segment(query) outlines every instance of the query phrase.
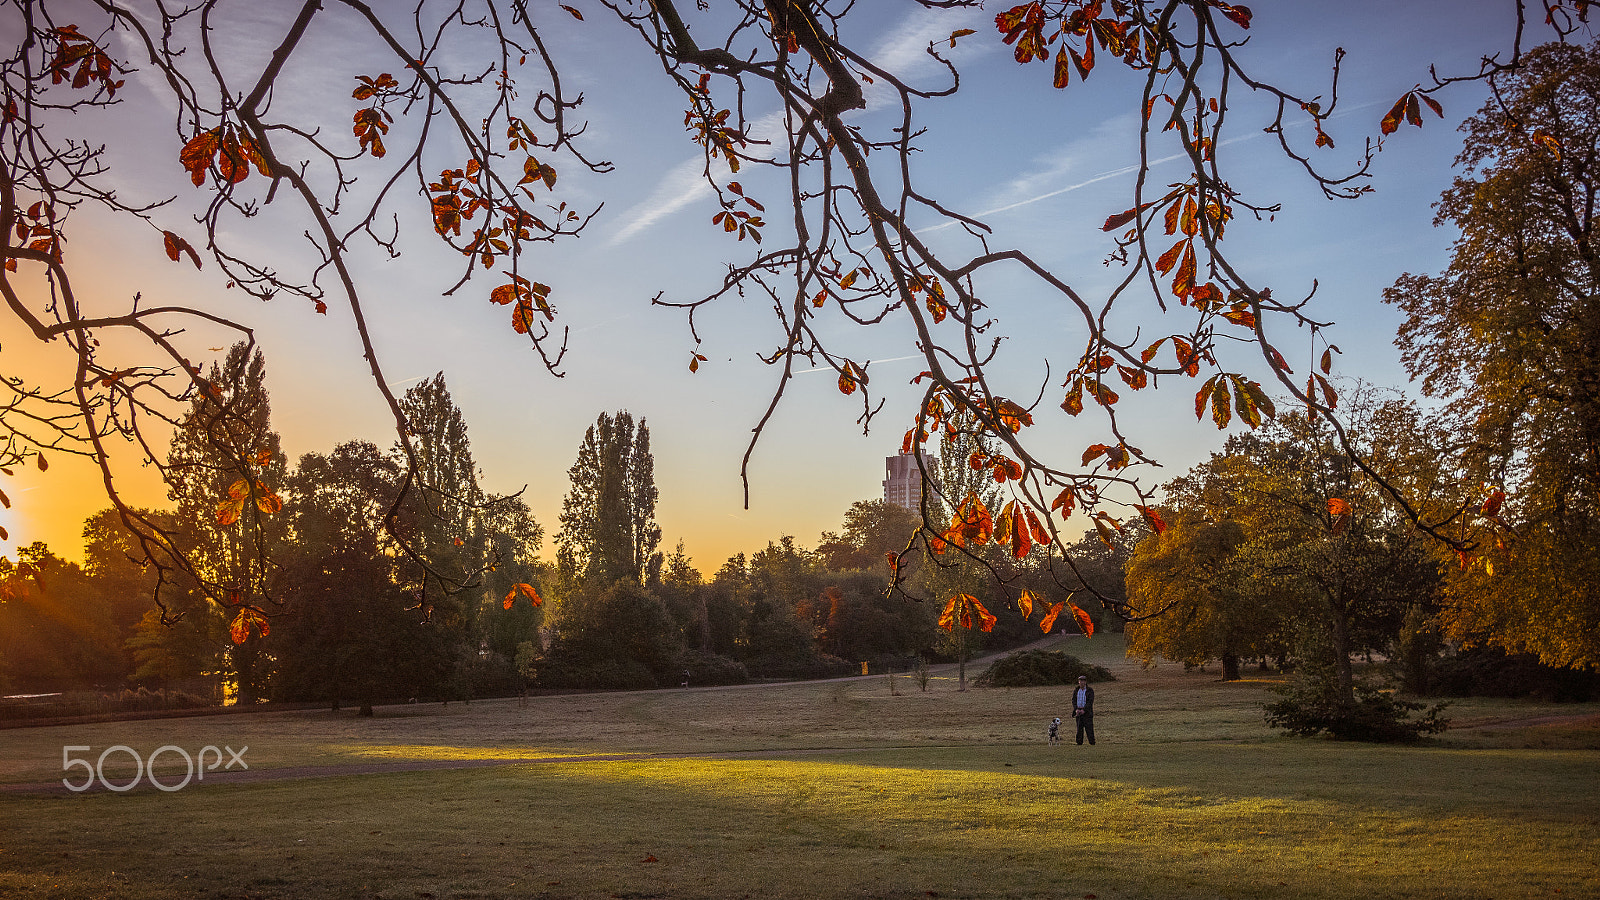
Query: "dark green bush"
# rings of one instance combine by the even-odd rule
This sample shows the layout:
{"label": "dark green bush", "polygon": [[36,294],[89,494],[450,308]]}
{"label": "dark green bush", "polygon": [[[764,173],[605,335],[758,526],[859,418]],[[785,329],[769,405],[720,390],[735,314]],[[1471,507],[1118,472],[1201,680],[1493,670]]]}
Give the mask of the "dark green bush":
{"label": "dark green bush", "polygon": [[1429,692],[1440,696],[1526,698],[1560,702],[1588,702],[1600,696],[1600,672],[1560,669],[1543,665],[1531,654],[1508,655],[1500,649],[1483,648],[1466,651],[1437,660],[1430,671]]}
{"label": "dark green bush", "polygon": [[1378,743],[1402,743],[1416,741],[1423,735],[1443,732],[1450,722],[1441,715],[1448,703],[1439,703],[1429,707],[1421,718],[1410,719],[1412,713],[1424,710],[1424,704],[1397,698],[1390,693],[1366,684],[1356,684],[1354,704],[1340,703],[1332,692],[1314,687],[1298,686],[1282,690],[1283,700],[1264,705],[1267,725],[1304,738],[1326,733],[1332,739]]}
{"label": "dark green bush", "polygon": [[977,684],[988,687],[1025,687],[1075,684],[1078,676],[1087,676],[1090,682],[1115,681],[1108,670],[1082,661],[1061,651],[1028,650],[1013,653],[996,661],[975,680]]}
{"label": "dark green bush", "polygon": [[690,686],[746,684],[750,678],[744,665],[738,661],[718,654],[701,651],[687,651],[680,656],[677,668],[680,672],[687,671]]}

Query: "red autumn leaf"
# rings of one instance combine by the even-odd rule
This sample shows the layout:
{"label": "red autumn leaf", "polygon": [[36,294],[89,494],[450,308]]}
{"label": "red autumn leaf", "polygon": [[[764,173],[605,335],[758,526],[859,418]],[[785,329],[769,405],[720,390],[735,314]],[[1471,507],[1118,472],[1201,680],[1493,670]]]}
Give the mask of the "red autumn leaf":
{"label": "red autumn leaf", "polygon": [[270,632],[268,621],[260,612],[252,608],[247,607],[240,610],[229,625],[230,636],[234,644],[243,644],[249,637],[252,629],[256,630],[260,637],[265,638]]}
{"label": "red autumn leaf", "polygon": [[1330,531],[1336,535],[1341,534],[1347,527],[1351,519],[1352,513],[1350,505],[1341,498],[1330,498],[1327,502],[1328,513],[1331,518]]}
{"label": "red autumn leaf", "polygon": [[[1058,89],[1065,89],[1070,83],[1071,60],[1069,59],[1067,47],[1064,43],[1058,50],[1054,63],[1053,86]],[[1103,230],[1109,231],[1118,226],[1112,224],[1109,218]],[[1129,220],[1123,219],[1121,224]],[[1133,217],[1130,210],[1129,218]]]}
{"label": "red autumn leaf", "polygon": [[560,4],[561,8],[566,11],[579,21],[583,21],[584,17],[580,11],[570,6],[564,4]]}
{"label": "red autumn leaf", "polygon": [[1142,210],[1151,204],[1146,204],[1142,206],[1128,209],[1123,212],[1110,216],[1101,227],[1103,231],[1110,232],[1134,220]]}
{"label": "red autumn leaf", "polygon": [[1069,601],[1067,605],[1080,629],[1086,637],[1092,637],[1095,629],[1093,620],[1086,612]]}
{"label": "red autumn leaf", "polygon": [[47,460],[43,453],[36,454],[36,464],[38,469],[42,472],[47,470],[49,465]]}
{"label": "red autumn leaf", "polygon": [[1148,383],[1147,371],[1118,364],[1117,369],[1119,375],[1131,390],[1140,390],[1145,388]]}
{"label": "red autumn leaf", "polygon": [[216,517],[219,526],[228,526],[238,521],[242,513],[243,507],[243,500],[235,499],[218,501]]}
{"label": "red autumn leaf", "polygon": [[1496,517],[1506,497],[1506,495],[1503,490],[1495,489],[1487,496],[1480,509],[1480,513],[1486,517]]}
{"label": "red autumn leaf", "polygon": [[1380,127],[1383,135],[1390,135],[1397,130],[1406,112],[1407,101],[1412,96],[1409,92],[1400,98],[1383,118]]}
{"label": "red autumn leaf", "polygon": [[1008,551],[1014,559],[1024,559],[1033,547],[1032,537],[1025,518],[1016,501],[1011,501],[1005,508],[996,524],[996,543]]}
{"label": "red autumn leaf", "polygon": [[1029,590],[1024,590],[1019,597],[1017,603],[1019,612],[1025,620],[1030,618],[1035,600],[1038,599],[1036,594]]}
{"label": "red autumn leaf", "polygon": [[1231,406],[1227,380],[1220,376],[1216,376],[1212,381],[1211,402],[1211,413],[1213,421],[1219,429],[1225,428],[1231,418]]}
{"label": "red autumn leaf", "polygon": [[515,600],[519,594],[528,598],[535,607],[542,605],[542,599],[531,585],[526,583],[515,583],[503,600],[503,608],[508,610],[512,608]]}
{"label": "red autumn leaf", "polygon": [[1038,1],[1018,6],[997,15],[995,20],[998,30],[1006,35],[1002,42],[1008,45],[1016,42],[1015,59],[1024,65],[1036,58],[1042,60],[1048,58],[1043,35],[1044,13]]}
{"label": "red autumn leaf", "polygon": [[1155,534],[1162,534],[1168,526],[1155,508],[1140,505],[1136,505],[1136,507],[1152,530]]}
{"label": "red autumn leaf", "polygon": [[850,369],[847,367],[841,371],[838,382],[839,391],[846,395],[850,395],[856,390],[858,385],[856,380],[852,375]]}
{"label": "red autumn leaf", "polygon": [[196,187],[204,184],[206,171],[221,144],[221,127],[202,133],[189,141],[180,152],[180,162],[186,170],[190,172],[192,182]]}
{"label": "red autumn leaf", "polygon": [[1182,261],[1179,265],[1177,272],[1172,283],[1172,291],[1181,301],[1186,302],[1196,283],[1197,269],[1196,259],[1192,243],[1186,243]]}
{"label": "red autumn leaf", "polygon": [[1028,529],[1034,543],[1042,545],[1049,545],[1053,541],[1048,530],[1038,516],[1031,507],[1025,507],[1025,518]]}
{"label": "red autumn leaf", "polygon": [[977,598],[966,595],[961,595],[967,598],[968,614],[963,616],[963,627],[972,628],[971,616],[976,615],[981,632],[991,632],[998,618],[990,613]]}
{"label": "red autumn leaf", "polygon": [[1222,12],[1224,16],[1244,29],[1249,29],[1252,17],[1252,13],[1249,8],[1241,5],[1232,5],[1216,0],[1207,0],[1208,4]]}
{"label": "red autumn leaf", "polygon": [[202,262],[194,248],[184,239],[169,231],[163,231],[165,252],[173,262],[179,261],[181,254],[187,253],[197,270],[202,268]]}
{"label": "red autumn leaf", "polygon": [[270,515],[280,512],[283,506],[283,502],[279,496],[271,490],[260,480],[255,480],[255,504],[262,513]]}
{"label": "red autumn leaf", "polygon": [[1407,95],[1407,101],[1405,111],[1406,121],[1410,124],[1420,128],[1423,123],[1420,114],[1419,106],[1416,93],[1412,92]]}
{"label": "red autumn leaf", "polygon": [[1057,618],[1067,604],[1063,602],[1054,604],[1047,613],[1041,620],[1039,624],[1042,632],[1048,634],[1053,626]]}
{"label": "red autumn leaf", "polygon": [[1072,388],[1066,395],[1061,405],[1062,409],[1070,415],[1075,416],[1079,415],[1084,409],[1083,398],[1083,383],[1080,379],[1075,381]]}
{"label": "red autumn leaf", "polygon": [[1180,240],[1158,258],[1156,265],[1157,273],[1164,275],[1171,271],[1176,264],[1187,242]]}
{"label": "red autumn leaf", "polygon": [[981,546],[991,540],[994,532],[994,522],[990,512],[974,492],[969,492],[956,511],[949,526],[942,536],[946,540],[959,546]]}
{"label": "red autumn leaf", "polygon": [[1072,489],[1068,488],[1061,491],[1050,506],[1052,511],[1059,509],[1063,519],[1068,519],[1072,514],[1076,500],[1076,496]]}

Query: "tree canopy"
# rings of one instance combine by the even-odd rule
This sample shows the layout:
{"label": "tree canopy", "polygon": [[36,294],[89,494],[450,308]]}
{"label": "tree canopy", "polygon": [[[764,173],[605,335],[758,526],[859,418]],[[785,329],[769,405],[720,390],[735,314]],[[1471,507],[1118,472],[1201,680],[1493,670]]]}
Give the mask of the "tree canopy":
{"label": "tree canopy", "polygon": [[1530,650],[1552,665],[1593,666],[1600,662],[1600,596],[1596,592],[1600,551],[1600,238],[1594,221],[1600,186],[1600,45],[1549,44],[1528,53],[1521,69],[1496,79],[1494,96],[1461,127],[1466,136],[1457,164],[1464,170],[1439,201],[1437,224],[1460,228],[1448,269],[1440,275],[1405,275],[1385,295],[1408,315],[1398,340],[1408,368],[1427,393],[1446,399],[1463,452],[1465,477],[1480,484],[1481,503],[1460,515],[1461,530],[1489,528],[1479,553],[1462,556],[1450,583],[1455,601],[1449,622],[1456,637],[1488,639],[1513,651]]}
{"label": "tree canopy", "polygon": [[[148,457],[164,456],[146,432],[226,390],[200,368],[187,326],[250,336],[239,315],[193,302],[111,298],[80,289],[88,261],[72,254],[75,229],[108,227],[162,249],[175,265],[210,268],[236,295],[298,300],[321,312],[336,302],[348,310],[373,385],[391,412],[409,478],[429,478],[412,411],[394,393],[371,325],[383,312],[354,262],[361,253],[399,254],[414,229],[443,243],[459,264],[451,292],[504,308],[508,325],[558,374],[566,347],[554,289],[541,280],[541,251],[577,237],[600,211],[561,197],[563,171],[607,172],[577,118],[583,78],[608,74],[570,61],[575,50],[544,40],[549,21],[609,16],[630,36],[606,52],[642,54],[676,90],[718,209],[710,224],[738,255],[698,298],[654,300],[686,313],[688,367],[702,368],[701,325],[724,302],[754,296],[770,305],[778,337],[764,357],[776,370],[767,411],[751,428],[757,441],[799,370],[829,369],[869,425],[880,414],[867,359],[837,340],[838,325],[862,326],[922,358],[921,402],[892,414],[910,452],[944,430],[967,430],[995,442],[983,465],[993,471],[1028,539],[1061,545],[1067,515],[1086,513],[1104,530],[1125,516],[1150,516],[1151,493],[1134,475],[1154,461],[1135,445],[1118,402],[1160,383],[1194,387],[1197,414],[1258,427],[1275,410],[1255,372],[1322,416],[1332,414],[1331,353],[1312,299],[1277,296],[1223,238],[1240,218],[1270,218],[1274,201],[1253,198],[1228,149],[1233,135],[1264,129],[1327,197],[1357,197],[1378,147],[1370,141],[1351,163],[1323,165],[1338,126],[1341,50],[1323,86],[1307,90],[1270,84],[1239,51],[1257,19],[1248,8],[1216,0],[1055,0],[997,10],[991,28],[950,30],[924,48],[939,75],[929,80],[857,39],[851,28],[864,6],[823,0],[744,0],[716,5],[665,0],[594,0],[579,7],[496,0],[380,8],[355,0],[308,0],[278,22],[264,52],[241,52],[215,24],[236,5],[5,0],[0,123],[0,287],[12,326],[65,358],[73,375],[60,383],[6,373],[0,410],[0,463],[45,465],[51,453],[83,454],[101,468],[109,497],[156,566],[202,572],[196,549],[131,511],[120,495],[110,441],[128,438]],[[947,200],[918,174],[924,115],[962,89],[949,50],[964,40],[1004,45],[1027,77],[1069,93],[1108,92],[1140,123],[1133,195],[1104,214],[1118,282],[1095,292]],[[164,152],[176,183],[123,192],[107,150],[133,75],[160,89],[138,93],[140,119],[172,123]],[[1395,88],[1400,98],[1376,126],[1385,136],[1441,111],[1436,96],[1457,80],[1490,77],[1521,64],[1524,8],[1517,2],[1518,28],[1473,71]],[[1011,368],[1004,336],[1032,326],[1007,303],[1019,280],[1077,323],[1072,346]],[[210,503],[271,502],[274,459],[237,454],[237,476]],[[340,103],[303,102],[291,77],[323,34],[358,53],[316,60],[319,92],[336,83]],[[1272,340],[1298,327],[1323,351],[1323,371],[1302,382]],[[1546,23],[1562,36],[1586,23],[1588,0],[1548,0]],[[302,234],[301,249],[280,257],[257,243],[264,233]],[[1072,423],[1073,446],[1030,430],[1047,414]],[[914,0],[930,17],[980,5],[976,0]],[[1115,63],[1132,73],[1127,90],[1094,73]],[[885,120],[851,118],[872,101],[899,113]],[[226,603],[228,585],[202,576],[203,592]],[[755,171],[777,172],[776,188],[755,190]],[[1182,165],[1176,177],[1151,175],[1160,158]],[[251,427],[243,411],[223,403],[220,413]],[[1412,509],[1421,526],[1455,541]]]}

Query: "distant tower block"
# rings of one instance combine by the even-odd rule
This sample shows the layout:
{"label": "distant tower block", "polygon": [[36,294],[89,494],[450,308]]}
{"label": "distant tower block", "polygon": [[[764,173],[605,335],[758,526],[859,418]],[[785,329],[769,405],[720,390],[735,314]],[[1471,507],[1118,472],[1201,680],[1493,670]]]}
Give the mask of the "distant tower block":
{"label": "distant tower block", "polygon": [[[908,452],[886,458],[886,478],[883,483],[885,501],[913,510],[920,510],[924,493],[925,477],[918,467],[916,457]],[[931,473],[937,461],[933,458],[924,456],[924,463]]]}

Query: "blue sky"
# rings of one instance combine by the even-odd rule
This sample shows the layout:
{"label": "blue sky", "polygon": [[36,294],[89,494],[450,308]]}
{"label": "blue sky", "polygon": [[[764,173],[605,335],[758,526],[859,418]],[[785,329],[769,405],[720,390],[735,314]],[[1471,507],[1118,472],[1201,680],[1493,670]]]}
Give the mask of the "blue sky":
{"label": "blue sky", "polygon": [[[578,441],[599,412],[627,408],[652,427],[664,544],[681,539],[702,572],[788,533],[810,546],[856,500],[881,496],[883,457],[897,449],[919,394],[908,382],[921,368],[908,326],[895,320],[870,330],[830,323],[826,332],[868,368],[888,406],[869,436],[855,424],[860,404],[841,395],[827,371],[799,375],[752,458],[749,510],[744,510],[739,462],[777,375],[755,359],[779,341],[771,310],[758,298],[723,303],[698,319],[707,361],[695,375],[686,368],[694,343],[680,313],[649,306],[651,296],[693,300],[719,285],[724,266],[753,252],[710,223],[717,207],[698,175],[703,161],[682,125],[682,106],[654,63],[595,3],[568,0],[587,14],[584,23],[554,14],[547,38],[564,65],[568,90],[583,90],[589,152],[617,163],[615,173],[596,177],[558,159],[558,196],[584,210],[605,205],[582,238],[535,254],[532,276],[546,283],[572,342],[562,378],[552,378],[485,297],[493,282],[475,282],[452,298],[438,296],[458,258],[438,252],[425,219],[402,240],[400,259],[360,253],[360,270],[388,382],[398,390],[442,370],[465,415],[486,487],[499,491],[525,490],[537,518],[553,531]],[[880,62],[927,84],[940,78],[921,50],[959,28],[977,29],[949,54],[963,74],[958,96],[927,104],[914,177],[941,202],[994,227],[993,246],[1024,248],[1088,296],[1105,291],[1120,273],[1101,264],[1112,245],[1099,223],[1131,205],[1138,84],[1104,58],[1088,83],[1054,91],[1045,63],[1019,68],[992,28],[1000,3],[983,10],[925,13],[904,0],[858,2],[851,36]],[[1301,296],[1318,284],[1318,316],[1335,321],[1341,373],[1392,386],[1405,382],[1391,339],[1400,318],[1379,299],[1398,274],[1442,269],[1452,235],[1431,225],[1431,203],[1450,180],[1459,120],[1481,105],[1482,88],[1470,85],[1442,95],[1447,117],[1391,136],[1374,166],[1374,194],[1353,203],[1324,201],[1259,132],[1268,110],[1237,86],[1232,113],[1235,187],[1286,208],[1269,223],[1237,221],[1228,240],[1254,280],[1282,296]],[[136,289],[225,311],[255,327],[267,356],[276,423],[291,458],[356,437],[389,445],[391,422],[367,376],[347,313],[336,304],[322,317],[294,299],[261,304],[222,289],[211,266],[196,274],[110,227],[77,235],[71,248],[86,287],[117,303]],[[1427,77],[1427,62],[1458,73],[1507,44],[1510,3],[1258,3],[1245,56],[1264,74],[1308,95],[1322,91],[1336,45],[1347,50],[1332,160],[1350,160],[1395,98]],[[1083,332],[1071,313],[1015,272],[999,272],[986,284],[1007,341],[1000,371],[1023,397],[1076,361]],[[39,538],[76,557],[79,522],[100,506],[88,468],[55,454],[50,473],[23,472],[5,485],[16,505],[0,517],[12,536],[0,552]],[[1221,445],[1222,434],[1194,423],[1190,382],[1124,402],[1131,440],[1165,465],[1142,476],[1153,485],[1174,476]],[[131,106],[97,127],[120,158],[127,188],[193,201],[168,117],[140,115]],[[292,65],[278,103],[330,109],[330,127],[347,134],[352,76],[391,69],[332,32]],[[242,70],[283,28],[282,3],[228,8],[221,27],[243,46],[236,59]],[[768,246],[783,244],[784,190],[770,174],[746,169],[739,180],[768,206]],[[303,224],[286,217],[238,235],[268,253],[294,260]],[[1072,457],[1099,435],[1095,425],[1046,413],[1036,431]],[[1312,350],[1303,333],[1272,336],[1301,374]],[[125,476],[142,503],[160,500],[149,474],[130,468]],[[758,132],[775,124],[770,100],[753,94],[748,110]],[[875,92],[859,123],[879,127],[894,113]],[[972,253],[955,229],[924,231],[927,240]],[[5,351],[29,353],[20,334],[0,332]],[[160,87],[130,79],[133,103]],[[215,335],[193,334],[197,349],[217,344]],[[1159,162],[1150,181],[1165,184]]]}

